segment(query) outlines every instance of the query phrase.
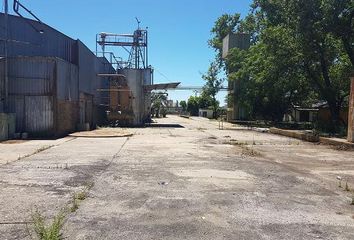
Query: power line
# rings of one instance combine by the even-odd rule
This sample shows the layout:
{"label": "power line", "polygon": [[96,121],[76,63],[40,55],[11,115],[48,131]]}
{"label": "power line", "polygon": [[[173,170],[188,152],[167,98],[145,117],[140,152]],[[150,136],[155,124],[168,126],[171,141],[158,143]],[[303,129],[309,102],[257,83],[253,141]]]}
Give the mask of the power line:
{"label": "power line", "polygon": [[158,73],[163,77],[169,82],[172,83],[172,82],[166,75],[161,72],[156,68],[154,68],[155,72],[156,70],[157,72]]}

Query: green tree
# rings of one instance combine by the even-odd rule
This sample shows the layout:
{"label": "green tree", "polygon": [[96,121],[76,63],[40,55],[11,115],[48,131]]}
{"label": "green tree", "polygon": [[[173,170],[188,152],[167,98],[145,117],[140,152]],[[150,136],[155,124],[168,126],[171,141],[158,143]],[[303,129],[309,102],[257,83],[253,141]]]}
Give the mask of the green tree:
{"label": "green tree", "polygon": [[158,118],[160,115],[161,111],[164,111],[167,104],[167,94],[163,92],[153,92],[151,96],[151,107],[152,117],[154,117],[154,115]]}
{"label": "green tree", "polygon": [[213,111],[213,117],[216,118],[217,116],[217,112],[219,108],[219,103],[216,98],[217,93],[219,92],[222,86],[224,79],[219,78],[218,76],[220,71],[217,63],[213,61],[210,65],[208,70],[206,74],[202,75],[202,77],[205,81],[206,82],[203,88],[202,97],[209,100],[209,107],[210,105]]}
{"label": "green tree", "polygon": [[200,96],[190,96],[187,103],[187,111],[193,116],[198,116],[199,114],[199,109],[206,109],[213,105],[212,104],[213,101],[211,97],[203,92],[202,93]]}
{"label": "green tree", "polygon": [[198,116],[199,114],[199,105],[200,101],[199,97],[195,96],[190,96],[187,103],[187,111],[193,116]]}
{"label": "green tree", "polygon": [[220,23],[227,23],[225,15],[220,17],[212,30],[213,37],[209,44],[218,52],[217,56],[224,66],[229,79],[236,82],[237,90],[236,97],[238,101],[248,106],[254,116],[261,116],[275,120],[280,120],[282,115],[290,106],[308,104],[315,99],[327,101],[332,115],[333,126],[338,124],[340,110],[343,105],[344,99],[349,95],[349,74],[353,67],[353,10],[353,0],[266,0],[254,0],[249,16],[233,25],[231,29],[251,34],[252,45],[250,49],[242,51],[237,49],[232,51],[226,59],[220,59],[220,44],[210,44],[220,38],[225,32],[230,31],[230,25]]}
{"label": "green tree", "polygon": [[283,27],[289,29],[291,36],[296,44],[296,51],[292,54],[298,54],[301,58],[301,63],[302,69],[308,80],[316,90],[321,98],[327,101],[331,114],[333,127],[338,125],[340,118],[340,111],[345,98],[349,95],[349,75],[353,68],[353,32],[354,1],[344,0],[339,1],[327,0],[294,0],[290,1],[280,0],[269,1],[259,0],[258,11],[263,12],[263,15],[267,16],[267,28]]}
{"label": "green tree", "polygon": [[183,111],[186,111],[187,109],[187,105],[186,101],[180,101],[179,105],[181,106]]}

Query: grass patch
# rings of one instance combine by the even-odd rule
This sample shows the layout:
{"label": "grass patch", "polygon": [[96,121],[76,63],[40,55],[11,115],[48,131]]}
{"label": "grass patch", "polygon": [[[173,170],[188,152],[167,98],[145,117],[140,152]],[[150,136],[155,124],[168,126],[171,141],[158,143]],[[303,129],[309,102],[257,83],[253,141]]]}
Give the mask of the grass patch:
{"label": "grass patch", "polygon": [[[224,142],[224,144],[228,144],[236,146],[239,146],[242,150],[241,155],[245,156],[258,157],[262,157],[263,155],[259,152],[253,149],[253,147],[249,147],[247,142],[240,142],[236,140],[232,139],[229,141]],[[254,141],[252,144],[253,145],[255,145]]]}
{"label": "grass patch", "polygon": [[65,217],[66,217],[65,211],[61,211],[56,215],[51,223],[47,225],[45,217],[37,210],[32,214],[32,219],[34,227],[34,230],[39,240],[60,240],[61,238],[61,230],[63,226]]}
{"label": "grass patch", "polygon": [[32,214],[33,230],[39,240],[58,240],[62,239],[61,231],[64,224],[65,219],[68,214],[77,211],[79,207],[81,202],[86,199],[88,195],[88,191],[93,187],[93,183],[88,183],[83,190],[73,195],[73,200],[62,210],[55,216],[51,223],[48,224],[48,220],[42,215],[38,209]]}
{"label": "grass patch", "polygon": [[241,145],[242,151],[241,155],[244,155],[254,157],[261,157],[262,155],[261,153],[257,151],[252,148],[249,147],[245,145]]}

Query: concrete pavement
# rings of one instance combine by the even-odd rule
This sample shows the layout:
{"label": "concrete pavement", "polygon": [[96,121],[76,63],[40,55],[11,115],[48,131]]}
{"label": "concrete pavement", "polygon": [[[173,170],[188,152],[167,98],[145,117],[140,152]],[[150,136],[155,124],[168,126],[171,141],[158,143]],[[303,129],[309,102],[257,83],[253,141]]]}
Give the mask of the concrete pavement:
{"label": "concrete pavement", "polygon": [[[31,210],[36,205],[49,219],[72,200],[72,195],[89,184],[94,183],[88,196],[80,205],[77,211],[68,215],[62,231],[65,239],[232,239],[354,239],[354,207],[350,205],[352,194],[339,187],[336,178],[339,174],[349,185],[354,187],[354,152],[338,151],[327,147],[271,134],[249,131],[226,124],[230,130],[218,130],[218,122],[197,118],[186,119],[173,116],[164,119],[159,119],[159,127],[135,129],[135,134],[129,138],[92,139],[82,138],[75,139],[26,158],[0,167],[0,217],[7,223],[30,220]],[[0,224],[0,233],[3,239],[30,239],[25,226],[20,224]]]}

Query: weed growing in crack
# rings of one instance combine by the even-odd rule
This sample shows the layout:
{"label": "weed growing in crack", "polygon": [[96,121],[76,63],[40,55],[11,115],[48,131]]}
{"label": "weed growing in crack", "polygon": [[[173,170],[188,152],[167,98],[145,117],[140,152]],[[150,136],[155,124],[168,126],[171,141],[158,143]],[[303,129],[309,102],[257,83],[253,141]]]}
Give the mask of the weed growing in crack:
{"label": "weed growing in crack", "polygon": [[346,180],[345,191],[348,191],[349,193],[350,189],[348,185],[348,182]]}
{"label": "weed growing in crack", "polygon": [[55,216],[52,222],[48,226],[46,223],[47,221],[37,208],[32,215],[33,230],[36,235],[39,240],[60,240],[62,235],[61,232],[67,214],[77,211],[81,202],[86,199],[88,195],[88,191],[92,188],[94,183],[87,183],[83,190],[73,195],[73,199],[71,203],[65,207]]}
{"label": "weed growing in crack", "polygon": [[44,146],[36,150],[32,155],[42,152],[49,149],[53,147],[53,145],[48,145],[50,146]]}
{"label": "weed growing in crack", "polygon": [[86,199],[88,195],[88,191],[93,187],[93,183],[88,183],[85,188],[81,191],[73,195],[72,206],[70,208],[70,212],[73,212],[77,211],[80,205],[81,201],[85,200]]}
{"label": "weed growing in crack", "polygon": [[80,205],[80,202],[86,199],[87,197],[87,193],[84,189],[84,191],[82,191],[76,194],[74,194],[72,202],[72,206],[70,208],[70,212],[74,212],[77,211]]}
{"label": "weed growing in crack", "polygon": [[37,209],[32,215],[32,219],[34,226],[34,230],[39,240],[60,240],[61,238],[61,233],[60,233],[63,226],[64,220],[66,215],[64,211],[60,211],[54,218],[52,222],[48,225],[46,225],[46,220],[44,216]]}

